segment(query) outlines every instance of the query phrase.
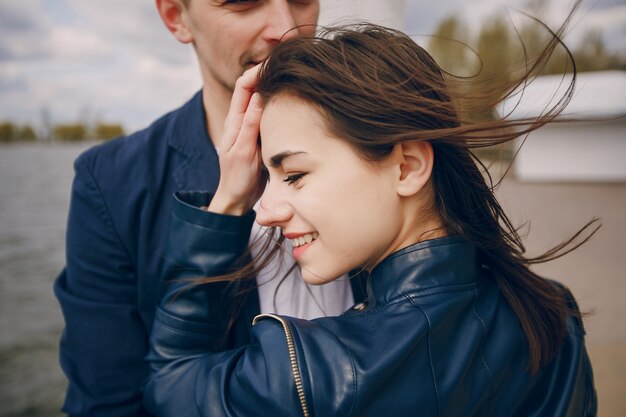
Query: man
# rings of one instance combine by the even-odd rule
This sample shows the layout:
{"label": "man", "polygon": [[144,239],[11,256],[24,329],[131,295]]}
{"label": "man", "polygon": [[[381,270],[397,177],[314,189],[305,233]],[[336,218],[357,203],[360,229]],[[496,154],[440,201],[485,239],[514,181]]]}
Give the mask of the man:
{"label": "man", "polygon": [[[220,1],[216,0],[155,0],[164,24],[180,42],[193,45],[200,64],[203,88],[185,105],[157,120],[146,130],[91,148],[76,160],[67,234],[67,265],[57,279],[54,288],[67,324],[60,344],[60,362],[70,382],[63,410],[72,416],[125,416],[150,415],[141,407],[141,386],[148,372],[144,358],[147,353],[149,335],[161,287],[160,282],[173,192],[181,190],[215,191],[220,180],[218,152],[232,93],[237,79],[245,70],[264,60],[273,46],[284,40],[314,32],[319,10],[319,0]],[[233,286],[214,284],[207,293],[207,302],[215,306],[211,321],[220,329],[231,329],[224,337],[227,348],[245,344],[252,318],[261,311],[272,310],[275,281],[267,279],[286,269],[274,264],[274,270],[266,271],[256,281],[264,283],[241,303],[234,302]],[[347,281],[334,288],[304,289],[298,279],[290,281],[290,296],[278,300],[277,313],[306,316],[338,314],[353,303],[352,291]],[[224,325],[236,303],[241,307],[232,328]]]}

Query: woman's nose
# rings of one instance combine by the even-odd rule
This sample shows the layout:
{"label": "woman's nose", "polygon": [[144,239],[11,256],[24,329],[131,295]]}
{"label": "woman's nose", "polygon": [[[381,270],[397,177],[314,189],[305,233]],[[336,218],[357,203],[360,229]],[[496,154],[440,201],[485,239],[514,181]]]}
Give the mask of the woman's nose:
{"label": "woman's nose", "polygon": [[292,216],[292,210],[290,205],[283,201],[278,201],[266,193],[262,197],[259,203],[259,206],[257,210],[256,219],[257,223],[266,227],[284,227]]}

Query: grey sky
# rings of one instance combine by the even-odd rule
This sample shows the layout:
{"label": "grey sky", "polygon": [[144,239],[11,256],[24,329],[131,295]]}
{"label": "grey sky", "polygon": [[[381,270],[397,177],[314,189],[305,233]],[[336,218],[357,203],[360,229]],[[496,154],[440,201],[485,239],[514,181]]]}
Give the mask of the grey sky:
{"label": "grey sky", "polygon": [[[129,130],[141,128],[163,113],[183,103],[201,86],[196,63],[190,48],[177,43],[160,22],[152,0],[133,1],[123,0],[90,1],[80,0],[0,0],[0,121],[9,119],[21,123],[38,124],[44,107],[50,112],[53,122],[91,121],[96,120],[120,122]],[[454,12],[476,28],[485,17],[523,6],[523,0],[439,0],[435,1],[407,0],[406,29],[411,34],[431,34],[440,20]],[[571,37],[593,28],[601,28],[610,47],[622,50],[626,49],[626,0],[594,0],[577,17]],[[543,18],[556,23],[567,10],[572,0],[552,0],[552,7]]]}

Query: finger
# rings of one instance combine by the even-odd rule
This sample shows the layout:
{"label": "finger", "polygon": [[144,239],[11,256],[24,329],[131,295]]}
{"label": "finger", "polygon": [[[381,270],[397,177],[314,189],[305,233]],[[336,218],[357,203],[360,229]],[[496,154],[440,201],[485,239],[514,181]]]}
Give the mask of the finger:
{"label": "finger", "polygon": [[246,110],[249,100],[255,89],[259,72],[262,64],[258,64],[255,66],[245,71],[241,77],[236,81],[230,108],[235,114],[239,113],[243,114]]}
{"label": "finger", "polygon": [[240,125],[242,119],[248,106],[249,101],[256,87],[257,79],[261,64],[259,64],[254,67],[244,72],[244,73],[236,82],[231,101],[227,118],[227,121],[232,121],[235,125]]}
{"label": "finger", "polygon": [[227,152],[233,145],[239,133],[245,113],[249,105],[250,100],[255,88],[258,74],[261,64],[260,64],[246,71],[236,82],[228,113],[225,120],[224,131],[224,137],[221,143]]}
{"label": "finger", "polygon": [[260,96],[258,93],[254,93],[251,98],[248,105],[242,121],[240,130],[235,144],[232,146],[246,155],[251,156],[257,152],[258,144],[257,138],[258,139],[260,123],[263,108]]}

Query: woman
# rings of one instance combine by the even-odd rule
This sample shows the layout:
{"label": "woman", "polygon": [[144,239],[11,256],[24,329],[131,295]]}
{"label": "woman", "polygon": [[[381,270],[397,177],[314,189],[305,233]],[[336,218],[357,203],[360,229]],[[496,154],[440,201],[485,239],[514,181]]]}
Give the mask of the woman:
{"label": "woman", "polygon": [[[405,35],[370,24],[352,29],[331,31],[329,38],[291,40],[276,47],[262,68],[246,72],[236,88],[226,130],[232,142],[220,151],[221,159],[241,160],[239,175],[225,175],[207,210],[199,209],[203,195],[179,194],[172,221],[169,285],[154,322],[149,360],[153,372],[145,387],[145,404],[154,414],[169,416],[593,416],[597,412],[592,373],[584,345],[581,317],[572,296],[564,287],[535,275],[527,266],[571,250],[572,239],[539,259],[525,259],[519,236],[502,211],[469,149],[509,140],[543,125],[561,111],[563,103],[540,118],[516,122],[496,121],[463,124],[452,91],[433,59]],[[218,351],[219,326],[209,323],[216,307],[204,303],[205,286],[196,284],[250,276],[255,267],[241,267],[248,255],[244,252],[255,213],[250,208],[263,188],[265,175],[269,178],[256,217],[261,225],[277,228],[293,245],[293,254],[307,283],[323,284],[352,271],[368,273],[367,300],[340,316],[309,321],[273,315],[258,315],[251,331],[252,343],[237,350]],[[260,156],[255,138],[260,123]]]}

